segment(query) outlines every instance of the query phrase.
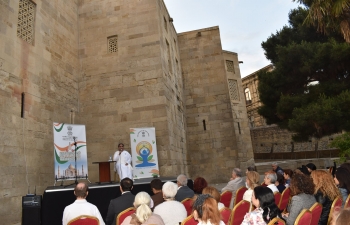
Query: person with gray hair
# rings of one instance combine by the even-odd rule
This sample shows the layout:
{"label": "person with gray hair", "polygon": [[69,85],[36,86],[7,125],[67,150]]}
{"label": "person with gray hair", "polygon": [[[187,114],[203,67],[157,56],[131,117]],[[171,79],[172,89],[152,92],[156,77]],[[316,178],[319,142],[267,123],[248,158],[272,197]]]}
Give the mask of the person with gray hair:
{"label": "person with gray hair", "polygon": [[269,171],[265,173],[264,182],[267,186],[267,187],[271,189],[273,193],[275,192],[279,192],[279,191],[275,184],[277,180],[277,176],[275,172],[273,171]]}
{"label": "person with gray hair", "polygon": [[271,164],[272,166],[273,171],[277,174],[278,173],[282,175],[284,174],[284,172],[282,168],[278,166],[278,163],[276,162],[274,162]]}
{"label": "person with gray hair", "polygon": [[230,204],[230,206],[231,210],[234,206],[234,203],[236,195],[237,190],[242,187],[245,186],[245,182],[243,178],[242,177],[242,171],[238,168],[234,168],[232,172],[230,180],[226,186],[222,189],[222,192],[227,191],[231,191],[232,193],[232,198]]}
{"label": "person with gray hair", "polygon": [[134,204],[133,202],[135,209],[136,207],[136,212],[133,214],[125,218],[121,225],[142,224],[151,224],[164,225],[164,223],[162,219],[159,215],[152,213],[151,206],[151,198],[148,193],[144,192],[139,192],[135,197]]}
{"label": "person with gray hair", "polygon": [[154,213],[159,215],[163,220],[165,225],[177,225],[184,220],[187,216],[187,212],[183,204],[177,201],[175,201],[175,197],[178,188],[176,184],[172,182],[169,181],[163,184],[162,190],[163,196],[165,201],[154,208]]}
{"label": "person with gray hair", "polygon": [[194,191],[187,186],[187,179],[186,175],[182,174],[180,174],[177,178],[177,182],[178,188],[177,193],[175,197],[176,200],[180,202],[186,198],[192,198],[194,195]]}

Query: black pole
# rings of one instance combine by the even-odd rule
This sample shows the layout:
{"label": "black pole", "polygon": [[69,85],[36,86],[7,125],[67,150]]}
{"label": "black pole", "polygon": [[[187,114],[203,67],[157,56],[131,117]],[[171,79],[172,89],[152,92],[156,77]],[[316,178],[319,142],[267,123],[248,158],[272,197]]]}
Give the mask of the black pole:
{"label": "black pole", "polygon": [[24,107],[25,98],[25,94],[26,93],[22,92],[21,97],[21,118],[24,118],[24,112],[25,108]]}

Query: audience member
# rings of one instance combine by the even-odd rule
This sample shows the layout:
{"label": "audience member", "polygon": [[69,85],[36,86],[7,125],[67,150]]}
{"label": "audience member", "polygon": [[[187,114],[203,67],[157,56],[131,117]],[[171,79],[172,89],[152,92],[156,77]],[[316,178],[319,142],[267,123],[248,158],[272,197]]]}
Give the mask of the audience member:
{"label": "audience member", "polygon": [[315,186],[314,194],[317,202],[318,202],[323,205],[322,206],[322,211],[320,219],[318,225],[325,225],[328,223],[328,219],[331,208],[333,201],[337,196],[341,197],[340,193],[338,189],[335,184],[335,183],[331,174],[325,171],[321,170],[316,170],[311,172],[311,177]]}
{"label": "audience member", "polygon": [[133,187],[133,181],[129,178],[125,178],[121,180],[120,185],[121,196],[111,200],[109,205],[107,214],[106,219],[106,224],[109,225],[116,224],[116,218],[120,212],[130,207],[133,207],[133,204],[135,196],[131,193],[131,191]]}
{"label": "audience member", "polygon": [[273,193],[275,192],[279,192],[279,191],[276,186],[275,183],[277,179],[277,176],[275,172],[273,171],[269,171],[265,173],[264,182],[267,186],[267,187],[271,189]]}
{"label": "audience member", "polygon": [[230,208],[233,208],[234,200],[235,202],[236,191],[241,187],[245,186],[245,183],[243,178],[242,177],[242,173],[240,169],[238,168],[234,168],[230,180],[227,185],[224,188],[223,187],[221,192],[227,191],[231,191],[232,193],[232,198],[230,204]]}
{"label": "audience member", "polygon": [[198,195],[192,206],[194,219],[198,221],[198,225],[225,225],[223,221],[220,220],[221,216],[217,206],[217,201],[212,197],[208,194],[202,194]]}
{"label": "audience member", "polygon": [[257,172],[253,171],[248,171],[246,175],[246,187],[249,189],[244,193],[243,198],[243,200],[249,201],[252,206],[252,199],[253,191],[255,187],[259,186],[260,175]]}
{"label": "audience member", "polygon": [[342,207],[343,207],[349,194],[350,194],[350,172],[346,169],[342,167],[339,167],[336,172],[334,178],[335,183],[338,187],[342,197]]}
{"label": "audience member", "polygon": [[194,191],[187,186],[188,179],[187,179],[186,175],[182,174],[181,174],[177,177],[177,181],[178,189],[175,198],[176,200],[180,202],[186,198],[192,198],[194,195]]}
{"label": "audience member", "polygon": [[[304,174],[309,176],[310,174],[310,173],[306,166],[304,165],[301,166],[303,167],[298,168],[299,171]],[[295,172],[298,170],[294,171]]]}
{"label": "audience member", "polygon": [[212,196],[217,202],[218,208],[218,210],[220,210],[225,207],[223,203],[220,202],[220,198],[221,198],[220,194],[216,188],[210,186],[205,188],[204,188],[202,192],[202,194],[208,194]]}
{"label": "audience member", "polygon": [[81,182],[77,184],[74,190],[74,194],[76,198],[75,202],[65,207],[63,214],[62,223],[63,225],[67,225],[69,221],[79,216],[84,215],[93,216],[98,218],[99,222],[100,225],[104,225],[105,224],[97,207],[94,205],[86,201],[86,197],[88,196],[88,188],[87,184]]}
{"label": "audience member", "polygon": [[164,201],[162,190],[162,185],[163,185],[161,180],[157,178],[156,178],[152,180],[150,184],[152,191],[154,195],[151,196],[151,198],[153,202],[154,206],[153,204],[152,211],[153,211],[155,207]]}
{"label": "audience member", "polygon": [[272,164],[272,168],[275,173],[279,173],[283,175],[284,172],[282,168],[278,166],[278,163],[277,162],[273,162]]}
{"label": "audience member", "polygon": [[250,171],[257,171],[255,166],[249,166],[248,168],[247,166],[246,173]]}
{"label": "audience member", "polygon": [[253,224],[260,225],[265,225],[271,220],[276,217],[282,218],[280,211],[275,203],[274,195],[272,191],[267,187],[262,186],[258,186],[254,188],[254,189],[252,197],[252,202],[256,209],[251,212],[246,214],[241,225],[249,225]]}
{"label": "audience member", "polygon": [[284,176],[280,174],[277,174],[277,179],[275,183],[275,185],[280,193],[282,193],[285,189],[286,188],[285,183]]}
{"label": "audience member", "polygon": [[163,196],[165,201],[154,208],[154,213],[160,215],[163,220],[165,225],[173,225],[183,221],[187,216],[187,212],[183,204],[177,201],[175,201],[175,196],[177,192],[177,185],[172,182],[169,181],[165,183],[164,184],[162,188]]}
{"label": "audience member", "polygon": [[291,191],[291,196],[293,196],[289,204],[287,209],[288,213],[284,213],[282,214],[285,219],[286,217],[286,224],[288,225],[292,225],[294,224],[297,217],[303,209],[309,209],[316,201],[314,195],[313,197],[315,186],[310,177],[300,172],[296,172],[293,176],[290,187]]}
{"label": "audience member", "polygon": [[306,166],[307,170],[311,173],[313,171],[317,169],[315,165],[313,163],[310,163],[306,164]]}
{"label": "audience member", "polygon": [[332,225],[350,225],[350,208],[345,209],[341,210],[337,216],[332,220]]}
{"label": "audience member", "polygon": [[133,214],[125,218],[121,225],[142,225],[151,224],[164,225],[164,223],[162,219],[159,215],[152,213],[150,206],[151,200],[151,199],[148,193],[144,192],[140,192],[135,196],[134,207],[136,208],[136,212]]}
{"label": "audience member", "polygon": [[291,186],[290,185],[293,174],[293,171],[290,169],[286,169],[284,170],[285,186],[287,187]]}
{"label": "audience member", "polygon": [[193,189],[193,190],[195,194],[202,194],[202,190],[206,187],[208,186],[207,181],[202,177],[198,177],[194,180]]}

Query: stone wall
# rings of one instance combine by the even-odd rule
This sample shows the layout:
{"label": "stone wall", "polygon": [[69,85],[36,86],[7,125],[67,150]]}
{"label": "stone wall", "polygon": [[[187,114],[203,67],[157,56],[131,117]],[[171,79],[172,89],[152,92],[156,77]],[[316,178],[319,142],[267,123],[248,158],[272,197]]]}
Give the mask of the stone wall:
{"label": "stone wall", "polygon": [[[34,41],[30,44],[17,36],[17,25],[19,9],[19,0],[0,0],[0,125],[1,129],[0,140],[0,175],[2,180],[0,184],[0,208],[1,224],[20,224],[21,218],[21,196],[27,194],[28,186],[33,194],[35,185],[38,194],[42,194],[47,186],[53,185],[54,181],[52,123],[56,121],[68,123],[71,117],[70,111],[78,106],[78,90],[77,77],[79,73],[78,48],[78,28],[77,1],[63,1],[35,0],[36,8],[34,14],[34,31],[32,35]],[[24,118],[21,118],[21,93],[24,93]]]}
{"label": "stone wall", "polygon": [[[239,167],[239,157],[244,157],[243,153],[237,145],[237,136],[234,124],[232,108],[228,89],[227,76],[225,69],[225,62],[220,40],[220,36],[218,27],[213,27],[204,29],[182,33],[178,35],[184,83],[185,104],[186,108],[187,136],[187,147],[190,173],[193,178],[201,176],[213,183],[226,181],[234,167]],[[248,129],[248,141],[250,142]],[[237,109],[245,111],[244,108]],[[250,152],[249,156],[253,156]]]}
{"label": "stone wall", "polygon": [[[182,98],[180,74],[179,60],[176,42],[176,33],[168,18],[170,18],[162,1],[111,1],[106,0],[83,2],[79,8],[80,43],[79,48],[82,69],[82,76],[79,84],[80,100],[79,122],[87,126],[87,140],[89,140],[88,155],[88,160],[104,160],[114,153],[119,142],[125,143],[126,149],[130,148],[129,128],[138,127],[155,127],[160,168],[160,173],[164,176],[175,175],[186,170],[184,165],[186,154],[183,115],[183,108],[178,108],[179,102]],[[117,52],[108,52],[108,37],[118,37]],[[92,179],[97,180],[97,170],[90,169],[89,175]]]}

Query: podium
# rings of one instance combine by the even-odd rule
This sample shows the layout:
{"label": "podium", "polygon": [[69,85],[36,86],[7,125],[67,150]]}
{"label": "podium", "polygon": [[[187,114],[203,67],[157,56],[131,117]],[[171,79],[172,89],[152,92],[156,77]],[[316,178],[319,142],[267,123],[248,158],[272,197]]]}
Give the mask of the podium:
{"label": "podium", "polygon": [[110,163],[116,162],[114,161],[105,161],[103,162],[92,162],[92,164],[99,164],[99,182],[97,183],[106,182],[110,182],[111,184],[110,171]]}

